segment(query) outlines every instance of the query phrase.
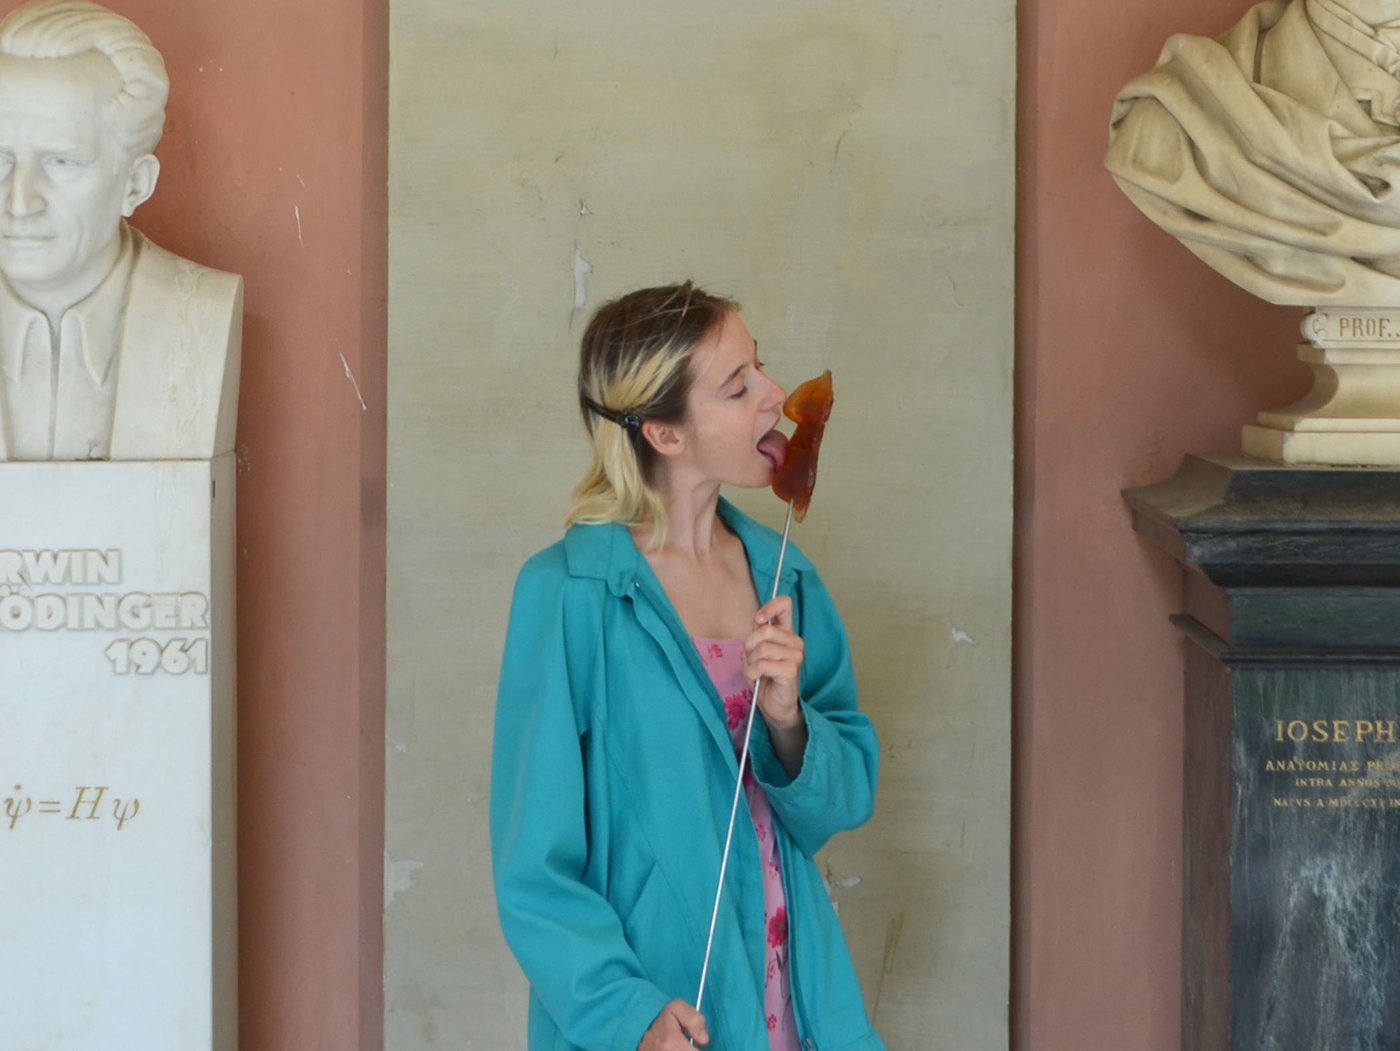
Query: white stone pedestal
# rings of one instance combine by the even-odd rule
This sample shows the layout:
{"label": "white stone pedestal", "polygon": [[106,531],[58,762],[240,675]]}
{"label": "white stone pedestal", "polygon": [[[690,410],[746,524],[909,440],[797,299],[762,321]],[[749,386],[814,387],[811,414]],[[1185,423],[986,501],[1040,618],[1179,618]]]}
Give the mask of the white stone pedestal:
{"label": "white stone pedestal", "polygon": [[0,1048],[4,1051],[236,1051],[234,546],[234,464],[229,453],[212,461],[0,463],[0,991]]}
{"label": "white stone pedestal", "polygon": [[1244,426],[1243,452],[1273,462],[1363,466],[1400,466],[1400,309],[1318,309],[1305,318],[1301,329],[1308,342],[1299,345],[1298,356],[1314,370],[1314,387],[1302,400],[1284,408],[1259,414],[1259,424]]}

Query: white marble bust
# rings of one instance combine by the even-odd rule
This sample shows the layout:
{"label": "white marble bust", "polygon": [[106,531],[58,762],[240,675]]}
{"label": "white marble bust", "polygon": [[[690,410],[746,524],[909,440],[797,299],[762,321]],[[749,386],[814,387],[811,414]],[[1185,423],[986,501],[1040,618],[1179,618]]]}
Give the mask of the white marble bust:
{"label": "white marble bust", "polygon": [[1400,3],[1395,0],[1285,0],[1253,6],[1239,23],[1217,39],[1179,35],[1168,40],[1156,67],[1121,90],[1113,109],[1107,168],[1135,205],[1214,268],[1250,292],[1274,303],[1307,306],[1400,307]]}
{"label": "white marble bust", "polygon": [[124,221],[154,193],[160,166],[153,152],[162,133],[168,82],[161,56],[144,33],[128,20],[86,0],[38,0],[17,9],[0,22],[0,460],[141,460],[210,458],[233,448],[241,341],[242,279],[175,256],[150,242]]}

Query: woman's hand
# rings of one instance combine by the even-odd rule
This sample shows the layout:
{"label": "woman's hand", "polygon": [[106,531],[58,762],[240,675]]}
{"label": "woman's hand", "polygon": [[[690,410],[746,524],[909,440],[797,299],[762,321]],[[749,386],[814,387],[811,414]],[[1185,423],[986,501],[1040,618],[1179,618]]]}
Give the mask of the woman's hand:
{"label": "woman's hand", "polygon": [[749,681],[763,680],[757,699],[759,709],[768,726],[775,753],[790,777],[796,777],[800,770],[807,737],[806,723],[799,702],[799,683],[804,654],[804,641],[793,630],[792,599],[787,596],[780,596],[761,607],[756,614],[755,628],[744,641],[744,670]]}
{"label": "woman's hand", "polygon": [[638,1047],[638,1051],[688,1051],[695,1046],[704,1046],[710,1042],[704,1016],[689,1004],[679,998],[668,1003],[648,1029]]}

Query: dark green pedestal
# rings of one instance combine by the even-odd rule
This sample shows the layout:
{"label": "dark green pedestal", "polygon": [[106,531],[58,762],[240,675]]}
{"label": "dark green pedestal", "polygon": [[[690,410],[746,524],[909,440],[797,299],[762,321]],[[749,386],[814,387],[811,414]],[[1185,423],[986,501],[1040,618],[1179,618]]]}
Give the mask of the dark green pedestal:
{"label": "dark green pedestal", "polygon": [[1173,619],[1189,641],[1185,665],[1185,799],[1183,975],[1183,1050],[1188,1051],[1397,1051],[1400,1047],[1400,472],[1289,467],[1252,461],[1188,457],[1177,475],[1163,484],[1127,491],[1135,529],[1183,564],[1185,611]]}

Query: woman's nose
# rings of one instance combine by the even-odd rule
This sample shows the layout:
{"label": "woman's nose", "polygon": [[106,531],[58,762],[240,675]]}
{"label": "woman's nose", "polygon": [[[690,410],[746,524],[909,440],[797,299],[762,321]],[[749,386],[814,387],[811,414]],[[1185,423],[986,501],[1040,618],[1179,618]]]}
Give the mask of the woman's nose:
{"label": "woman's nose", "polygon": [[769,383],[770,388],[767,406],[770,407],[783,404],[787,399],[787,395],[784,389],[770,378]]}

